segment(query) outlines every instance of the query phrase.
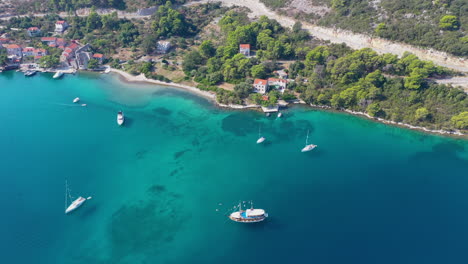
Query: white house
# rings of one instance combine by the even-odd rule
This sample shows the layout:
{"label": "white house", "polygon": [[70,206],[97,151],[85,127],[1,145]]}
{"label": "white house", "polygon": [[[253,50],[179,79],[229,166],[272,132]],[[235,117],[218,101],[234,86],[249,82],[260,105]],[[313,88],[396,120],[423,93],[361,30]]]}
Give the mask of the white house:
{"label": "white house", "polygon": [[69,26],[67,22],[63,20],[60,20],[55,23],[55,32],[59,33],[63,33],[68,27]]}
{"label": "white house", "polygon": [[279,90],[280,92],[284,92],[285,88],[286,89],[288,81],[284,79],[270,78],[268,78],[268,86],[272,86]]}
{"label": "white house", "polygon": [[25,56],[34,56],[34,51],[36,50],[32,47],[26,47],[22,49],[22,54],[23,58]]}
{"label": "white house", "polygon": [[265,94],[268,90],[268,84],[267,80],[261,79],[255,79],[253,84],[254,90],[254,92],[262,94]]}
{"label": "white house", "polygon": [[156,48],[156,52],[159,53],[165,54],[166,53],[170,50],[171,46],[171,43],[168,41],[158,41],[157,44]]}
{"label": "white house", "polygon": [[250,44],[240,44],[239,47],[239,53],[240,53],[246,56],[250,56],[250,51],[251,47]]}
{"label": "white house", "polygon": [[11,56],[15,56],[21,58],[22,56],[22,49],[19,45],[15,44],[4,44],[3,47],[6,48],[7,52],[7,55]]}

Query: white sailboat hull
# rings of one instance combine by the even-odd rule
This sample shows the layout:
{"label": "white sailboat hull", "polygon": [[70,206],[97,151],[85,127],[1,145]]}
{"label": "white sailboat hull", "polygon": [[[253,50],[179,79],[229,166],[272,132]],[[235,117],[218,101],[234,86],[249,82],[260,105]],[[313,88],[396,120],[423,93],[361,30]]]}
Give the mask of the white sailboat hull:
{"label": "white sailboat hull", "polygon": [[264,137],[260,137],[257,141],[256,143],[258,144],[263,143],[266,139]]}
{"label": "white sailboat hull", "polygon": [[80,98],[78,97],[74,99],[73,102],[74,103],[78,103],[80,100]]}
{"label": "white sailboat hull", "polygon": [[75,210],[81,206],[86,200],[87,199],[80,196],[80,197],[78,198],[74,201],[72,203],[65,211],[65,214],[67,214]]}
{"label": "white sailboat hull", "polygon": [[318,145],[309,144],[311,145],[307,145],[300,151],[303,152],[307,152],[312,150],[316,148],[317,146]]}

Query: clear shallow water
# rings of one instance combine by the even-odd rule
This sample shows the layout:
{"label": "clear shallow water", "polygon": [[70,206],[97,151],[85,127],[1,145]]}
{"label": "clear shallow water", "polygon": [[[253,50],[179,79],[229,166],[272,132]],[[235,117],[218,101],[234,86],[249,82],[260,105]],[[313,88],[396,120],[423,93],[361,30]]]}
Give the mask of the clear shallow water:
{"label": "clear shallow water", "polygon": [[[0,73],[0,192],[3,198],[0,222],[0,263],[236,263],[247,261],[266,263],[466,263],[468,246],[468,142],[424,134],[372,122],[349,115],[317,111],[296,107],[288,110],[281,120],[250,111],[220,110],[205,100],[177,90],[145,85],[125,84],[108,75],[77,75],[55,80],[45,73],[30,78],[13,72]],[[233,223],[224,216],[240,200],[254,200],[256,206],[268,210],[270,217],[266,222],[253,225]],[[64,215],[64,184],[67,178],[74,195],[93,196],[82,208],[69,215]],[[308,128],[312,142],[320,146],[311,153],[300,153]],[[116,123],[116,114],[121,108],[127,116],[126,127],[119,128]],[[259,125],[268,141],[263,145],[256,145]],[[75,106],[70,102],[78,95],[88,107]]]}

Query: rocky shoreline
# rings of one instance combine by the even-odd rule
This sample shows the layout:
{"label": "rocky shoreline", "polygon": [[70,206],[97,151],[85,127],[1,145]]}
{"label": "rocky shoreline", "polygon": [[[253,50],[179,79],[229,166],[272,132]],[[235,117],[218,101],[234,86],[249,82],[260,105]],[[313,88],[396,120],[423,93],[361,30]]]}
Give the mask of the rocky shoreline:
{"label": "rocky shoreline", "polygon": [[[244,109],[258,109],[262,106],[253,104],[248,105],[226,104],[222,104],[217,102],[215,93],[213,92],[203,91],[195,87],[191,86],[174,83],[169,83],[157,80],[149,79],[142,74],[135,76],[121,70],[111,68],[109,72],[117,73],[122,77],[124,81],[131,82],[141,82],[157,84],[159,85],[177,88],[185,90],[208,99],[220,107],[239,110]],[[462,137],[466,137],[468,135],[458,130],[451,131],[443,130],[433,130],[419,126],[415,126],[405,123],[399,122],[373,117],[364,112],[359,112],[346,109],[341,109],[338,111],[356,115],[363,116],[375,121],[390,125],[393,125],[434,134]],[[318,108],[328,110],[333,110],[331,107],[327,106],[308,104],[302,101],[298,104],[304,104],[314,108]]]}

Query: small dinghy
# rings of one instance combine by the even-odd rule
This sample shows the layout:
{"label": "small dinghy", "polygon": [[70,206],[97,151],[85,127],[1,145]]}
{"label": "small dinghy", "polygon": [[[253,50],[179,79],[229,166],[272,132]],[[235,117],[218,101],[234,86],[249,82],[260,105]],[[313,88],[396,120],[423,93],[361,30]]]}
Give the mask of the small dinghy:
{"label": "small dinghy", "polygon": [[280,111],[277,116],[279,118],[283,117],[282,116],[282,113]]}
{"label": "small dinghy", "polygon": [[78,103],[80,100],[79,96],[78,98],[77,96],[73,101],[73,103]]}

